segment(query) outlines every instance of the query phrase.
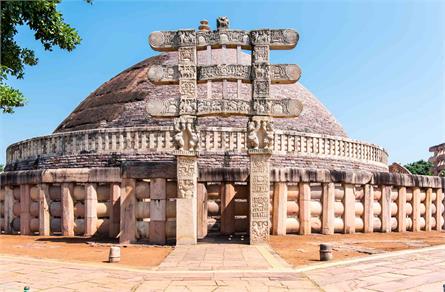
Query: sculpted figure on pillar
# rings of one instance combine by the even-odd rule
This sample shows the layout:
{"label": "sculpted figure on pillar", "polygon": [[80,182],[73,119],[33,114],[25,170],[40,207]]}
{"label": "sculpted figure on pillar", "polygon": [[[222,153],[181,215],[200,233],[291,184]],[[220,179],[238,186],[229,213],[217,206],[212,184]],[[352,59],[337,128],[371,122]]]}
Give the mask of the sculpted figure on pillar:
{"label": "sculpted figure on pillar", "polygon": [[183,134],[184,125],[183,121],[181,119],[177,119],[174,124],[174,128],[175,132],[174,141],[175,148],[178,150],[183,150],[184,148],[184,132]]}
{"label": "sculpted figure on pillar", "polygon": [[258,136],[259,125],[254,121],[249,121],[248,123],[247,132],[248,148],[251,149],[258,149],[259,145],[259,141]]}
{"label": "sculpted figure on pillar", "polygon": [[175,148],[178,150],[193,151],[197,151],[199,144],[199,134],[196,128],[195,123],[195,119],[192,117],[182,116],[176,119],[175,118],[174,128],[175,132],[174,139]]}
{"label": "sculpted figure on pillar", "polygon": [[274,132],[273,123],[270,121],[262,121],[263,127],[265,131],[265,136],[263,141],[264,143],[264,149],[270,150],[273,148],[273,144]]}
{"label": "sculpted figure on pillar", "polygon": [[248,149],[252,149],[256,150],[260,149],[271,150],[273,145],[274,131],[273,124],[268,117],[256,117],[248,122],[247,129],[247,135]]}

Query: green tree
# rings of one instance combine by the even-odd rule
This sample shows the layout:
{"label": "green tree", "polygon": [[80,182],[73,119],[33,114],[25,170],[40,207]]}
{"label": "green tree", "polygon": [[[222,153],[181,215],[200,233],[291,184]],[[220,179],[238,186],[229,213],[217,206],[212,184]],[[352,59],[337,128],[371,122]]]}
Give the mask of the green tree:
{"label": "green tree", "polygon": [[[13,88],[5,83],[8,76],[13,76],[19,79],[24,78],[24,65],[33,66],[39,62],[33,50],[27,48],[23,48],[16,42],[14,38],[17,33],[17,27],[24,25],[29,27],[34,33],[35,39],[41,42],[45,50],[51,51],[55,45],[67,51],[71,51],[80,43],[81,39],[76,30],[64,21],[62,14],[57,10],[57,6],[62,0],[37,0],[33,1],[1,1],[1,52],[0,83],[0,109],[5,113],[14,113],[14,108],[22,106],[27,102],[24,96],[19,90]],[[86,0],[90,4],[93,0]]]}
{"label": "green tree", "polygon": [[411,163],[408,164],[403,167],[407,168],[412,174],[425,175],[432,175],[431,170],[433,166],[432,163],[424,160],[419,160],[419,161]]}
{"label": "green tree", "polygon": [[4,165],[2,164],[0,164],[0,172],[3,172],[4,168]]}

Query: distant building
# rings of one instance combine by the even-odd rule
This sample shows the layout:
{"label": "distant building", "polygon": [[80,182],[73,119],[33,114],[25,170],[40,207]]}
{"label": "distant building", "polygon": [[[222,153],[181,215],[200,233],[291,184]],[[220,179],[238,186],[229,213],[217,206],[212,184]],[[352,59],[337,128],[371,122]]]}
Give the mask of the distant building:
{"label": "distant building", "polygon": [[433,168],[432,171],[433,175],[440,175],[445,176],[445,143],[444,143],[430,147],[429,151],[433,153],[432,157],[428,160],[433,164]]}

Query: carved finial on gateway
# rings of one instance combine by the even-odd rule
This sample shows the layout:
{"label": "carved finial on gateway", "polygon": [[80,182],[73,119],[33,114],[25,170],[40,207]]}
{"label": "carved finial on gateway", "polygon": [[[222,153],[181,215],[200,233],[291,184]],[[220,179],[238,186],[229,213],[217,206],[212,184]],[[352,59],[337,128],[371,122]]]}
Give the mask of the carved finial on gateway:
{"label": "carved finial on gateway", "polygon": [[229,29],[229,24],[230,22],[228,17],[226,16],[221,16],[217,18],[217,30],[225,30]]}
{"label": "carved finial on gateway", "polygon": [[200,22],[200,26],[197,28],[201,31],[210,31],[210,26],[209,28],[208,21],[206,20],[201,20]]}

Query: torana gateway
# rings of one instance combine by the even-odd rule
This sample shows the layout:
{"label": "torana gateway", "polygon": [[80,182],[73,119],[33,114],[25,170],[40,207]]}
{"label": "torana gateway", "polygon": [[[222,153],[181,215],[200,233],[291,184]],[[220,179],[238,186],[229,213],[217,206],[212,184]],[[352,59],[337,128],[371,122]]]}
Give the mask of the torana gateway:
{"label": "torana gateway", "polygon": [[[192,244],[212,234],[245,234],[252,244],[266,242],[270,234],[289,234],[415,231],[424,230],[442,230],[444,208],[443,199],[444,179],[388,172],[386,151],[378,146],[350,139],[326,108],[298,82],[301,72],[295,64],[270,64],[270,51],[293,49],[298,41],[298,33],[291,29],[231,30],[226,16],[217,19],[217,30],[211,32],[206,21],[202,21],[199,29],[153,32],[149,38],[150,46],[163,54],[145,60],[124,71],[100,87],[83,101],[57,128],[53,134],[19,142],[8,147],[6,171],[1,174],[0,214],[2,232],[20,234],[102,236],[117,238],[123,243],[142,241],[157,244]],[[242,51],[251,50],[251,56]]]}

